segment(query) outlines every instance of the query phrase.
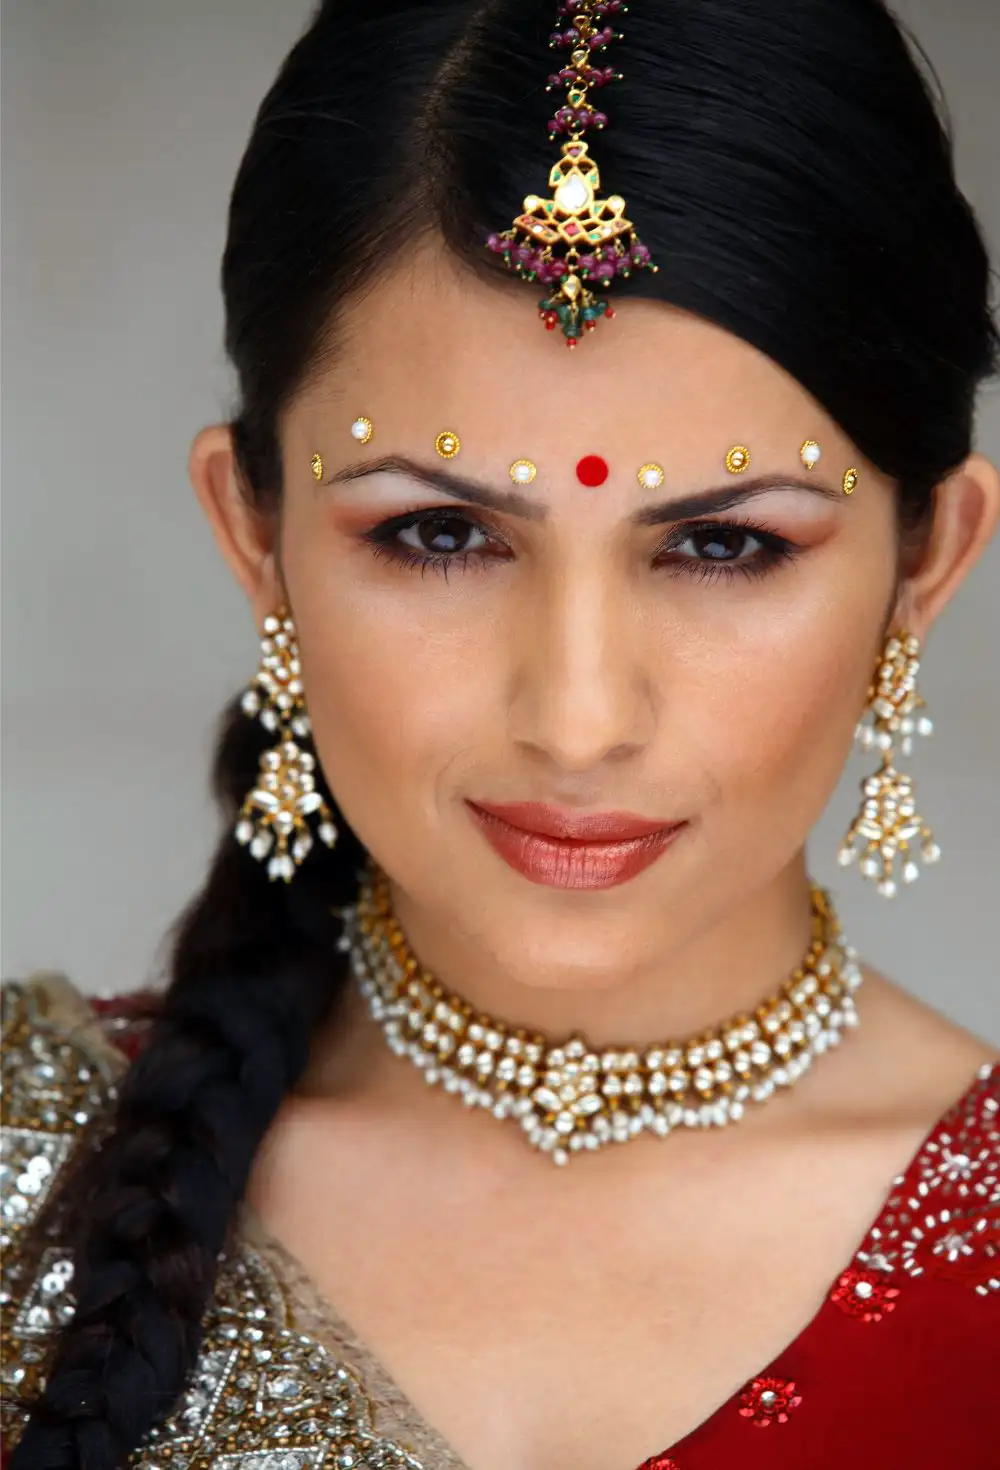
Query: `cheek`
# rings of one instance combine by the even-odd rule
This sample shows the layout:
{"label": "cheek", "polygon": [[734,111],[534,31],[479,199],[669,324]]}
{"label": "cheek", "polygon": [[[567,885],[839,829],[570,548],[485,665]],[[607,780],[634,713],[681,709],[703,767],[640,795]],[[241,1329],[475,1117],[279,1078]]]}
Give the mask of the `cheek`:
{"label": "cheek", "polygon": [[295,615],[316,750],[331,789],[348,822],[374,852],[380,850],[379,832],[407,828],[407,808],[416,827],[432,819],[435,787],[444,772],[465,751],[482,760],[482,710],[489,706],[487,690],[501,651],[491,651],[489,627],[485,618],[442,616],[441,602],[448,590],[433,574],[393,573],[365,552],[320,556],[318,542],[296,554],[287,544],[283,561]]}
{"label": "cheek", "polygon": [[820,815],[840,777],[865,700],[877,654],[877,623],[871,617],[827,622],[823,628],[805,629],[795,624],[773,631],[765,643],[722,654],[714,682],[716,693],[691,702],[702,711],[696,732],[703,771],[711,791],[710,801],[719,804],[737,831],[744,825],[756,830],[760,843],[797,846]]}

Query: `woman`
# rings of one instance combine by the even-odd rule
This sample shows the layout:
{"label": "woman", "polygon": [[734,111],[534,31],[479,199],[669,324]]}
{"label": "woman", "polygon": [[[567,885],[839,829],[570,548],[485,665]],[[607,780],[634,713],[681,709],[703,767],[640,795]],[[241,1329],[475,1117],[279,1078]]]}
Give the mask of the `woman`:
{"label": "woman", "polygon": [[239,411],[194,441],[193,485],[264,640],[258,676],[227,713],[215,769],[226,825],[207,882],[177,928],[170,985],[151,1027],[128,1002],[97,1011],[56,977],[8,988],[11,1150],[6,1348],[11,1466],[419,1467],[441,1470],[987,1465],[1000,1423],[986,1378],[1000,1328],[997,1187],[999,1076],[994,1050],[855,960],[830,897],[810,886],[803,849],[861,721],[873,766],[844,852],[887,898],[939,855],[904,759],[922,732],[918,669],[925,636],[989,539],[1000,513],[1000,475],[970,444],[976,389],[998,362],[983,241],[953,178],[950,146],[903,38],[878,0],[687,0],[564,4],[557,19],[537,0],[324,3],[261,108],[235,187],[222,277]]}

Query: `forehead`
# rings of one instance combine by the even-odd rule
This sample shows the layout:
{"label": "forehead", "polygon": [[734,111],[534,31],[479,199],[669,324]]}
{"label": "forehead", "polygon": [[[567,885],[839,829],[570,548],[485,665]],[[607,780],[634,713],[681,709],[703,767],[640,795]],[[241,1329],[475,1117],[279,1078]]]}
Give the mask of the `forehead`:
{"label": "forehead", "polygon": [[461,434],[463,460],[490,445],[529,455],[546,447],[572,453],[628,446],[642,456],[690,459],[692,471],[743,442],[779,465],[793,462],[804,437],[821,437],[830,448],[847,450],[848,441],[809,393],[772,360],[742,339],[691,313],[656,301],[619,300],[613,321],[603,321],[573,349],[567,349],[560,334],[546,331],[536,311],[540,289],[504,278],[483,281],[442,249],[423,248],[379,279],[363,296],[347,304],[337,323],[335,351],[302,396],[313,430],[364,413],[398,446],[422,443],[446,428]]}

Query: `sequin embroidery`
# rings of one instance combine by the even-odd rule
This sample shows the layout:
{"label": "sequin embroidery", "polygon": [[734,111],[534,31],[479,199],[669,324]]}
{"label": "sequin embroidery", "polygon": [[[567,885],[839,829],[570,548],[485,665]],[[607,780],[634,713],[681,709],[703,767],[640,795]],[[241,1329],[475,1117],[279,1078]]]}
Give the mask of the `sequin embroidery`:
{"label": "sequin embroidery", "polygon": [[738,1407],[739,1413],[757,1427],[768,1427],[774,1423],[785,1424],[788,1420],[791,1412],[798,1408],[802,1401],[802,1395],[796,1391],[797,1387],[794,1381],[772,1376],[754,1378],[741,1394]]}

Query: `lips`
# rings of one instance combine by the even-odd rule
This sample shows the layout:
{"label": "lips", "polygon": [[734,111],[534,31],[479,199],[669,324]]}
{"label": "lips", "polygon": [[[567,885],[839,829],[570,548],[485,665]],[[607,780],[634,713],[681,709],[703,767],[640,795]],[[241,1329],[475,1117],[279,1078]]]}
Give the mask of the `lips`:
{"label": "lips", "polygon": [[[508,865],[533,882],[561,889],[599,890],[614,887],[638,875],[666,852],[686,826],[684,822],[667,825],[622,812],[581,813],[537,803],[491,804],[467,802],[470,814],[491,847]],[[509,813],[521,823],[531,821],[533,828],[515,824]],[[538,830],[543,823],[550,831]]]}
{"label": "lips", "polygon": [[526,802],[502,804],[478,801],[469,804],[526,832],[565,840],[592,843],[623,842],[678,827],[681,823],[643,818],[631,813],[614,811],[583,813],[546,803]]}

